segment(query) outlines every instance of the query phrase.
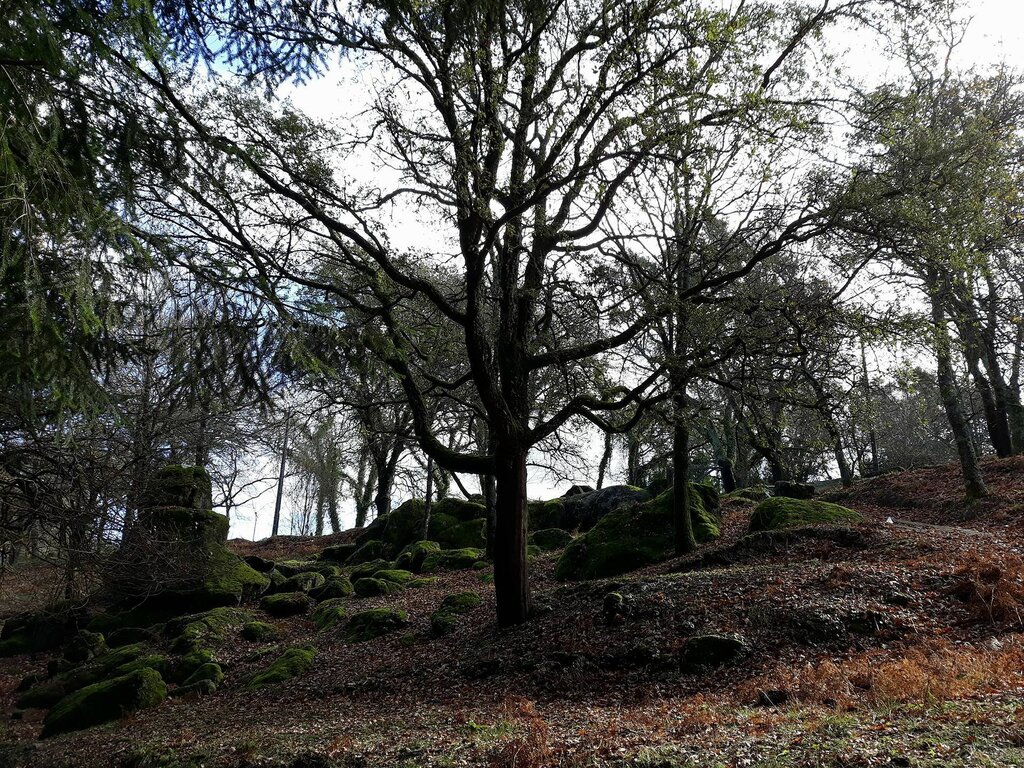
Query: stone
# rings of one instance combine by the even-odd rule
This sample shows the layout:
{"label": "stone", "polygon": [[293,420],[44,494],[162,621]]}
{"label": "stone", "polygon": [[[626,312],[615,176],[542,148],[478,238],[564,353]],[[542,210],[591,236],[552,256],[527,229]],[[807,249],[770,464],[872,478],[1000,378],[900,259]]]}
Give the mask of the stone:
{"label": "stone", "polygon": [[265,622],[257,621],[252,621],[243,625],[240,632],[242,638],[251,642],[275,642],[281,639],[281,633],[276,626]]}
{"label": "stone", "polygon": [[536,531],[530,535],[529,540],[530,544],[535,545],[542,552],[558,551],[564,549],[573,539],[572,534],[565,530],[560,528],[549,528]]}
{"label": "stone", "polygon": [[848,524],[861,523],[864,519],[860,513],[833,503],[811,500],[803,500],[777,496],[759,503],[751,516],[749,527],[750,533],[811,525]]}
{"label": "stone", "polygon": [[345,631],[345,639],[350,642],[366,642],[403,628],[409,623],[407,614],[404,610],[385,608],[377,608],[354,614],[349,621]]}
{"label": "stone", "polygon": [[484,550],[475,548],[465,548],[454,550],[444,550],[428,555],[423,562],[422,573],[429,573],[444,570],[462,570],[474,568],[478,562],[483,562],[485,558]]}
{"label": "stone", "polygon": [[262,671],[252,676],[245,685],[246,689],[255,690],[266,686],[280,683],[306,673],[311,669],[316,655],[316,649],[306,647],[302,648],[291,648],[286,651]]}
{"label": "stone", "polygon": [[167,688],[159,673],[152,669],[140,669],[119,677],[86,686],[62,698],[44,718],[41,737],[46,738],[59,734],[79,730],[120,718],[129,713],[156,706],[167,697]]}
{"label": "stone", "polygon": [[681,670],[686,673],[697,673],[735,662],[750,654],[750,648],[745,639],[738,635],[730,634],[708,634],[688,638],[680,651],[679,660]]}
{"label": "stone", "polygon": [[260,607],[269,614],[276,617],[284,617],[305,614],[310,608],[313,602],[305,593],[297,592],[293,593],[284,593],[267,596],[261,600]]}
{"label": "stone", "polygon": [[531,506],[530,530],[539,530],[547,528],[559,528],[569,531],[585,532],[591,529],[604,517],[615,510],[647,501],[651,498],[650,493],[643,489],[625,485],[617,485],[586,492]]}
{"label": "stone", "polygon": [[427,556],[441,551],[441,546],[436,542],[425,540],[421,540],[408,545],[400,552],[394,563],[395,567],[417,573],[421,572],[423,563]]}
{"label": "stone", "polygon": [[779,480],[774,485],[773,495],[777,497],[785,497],[794,499],[807,500],[812,498],[815,494],[815,489],[812,484],[783,480]]}

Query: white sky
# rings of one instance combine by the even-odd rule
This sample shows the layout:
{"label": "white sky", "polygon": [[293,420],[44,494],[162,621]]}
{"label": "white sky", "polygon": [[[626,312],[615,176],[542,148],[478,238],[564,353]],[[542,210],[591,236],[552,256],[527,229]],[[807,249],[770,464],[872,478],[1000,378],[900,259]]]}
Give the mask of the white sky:
{"label": "white sky", "polygon": [[[964,3],[964,11],[972,20],[966,35],[954,58],[954,64],[962,69],[972,66],[985,67],[1004,63],[1024,71],[1024,0],[970,0]],[[365,104],[367,97],[372,91],[372,83],[335,68],[322,78],[292,90],[289,97],[297,107],[319,118],[331,118],[352,113],[354,105]],[[231,537],[264,538],[270,534],[275,494],[274,484],[268,484],[264,493],[257,499],[235,510],[231,524]],[[885,64],[872,53],[852,43],[843,63],[854,71],[867,73],[876,72]],[[423,232],[402,222],[396,222],[397,241],[422,242]],[[536,474],[529,488],[531,496],[545,498],[556,495],[561,491],[537,479]],[[286,492],[282,514],[282,533],[288,533],[288,522],[292,506]],[[349,503],[344,503],[343,524],[351,527],[353,516]],[[578,478],[578,482],[593,482],[593,478]],[[596,478],[596,456],[594,474]]]}

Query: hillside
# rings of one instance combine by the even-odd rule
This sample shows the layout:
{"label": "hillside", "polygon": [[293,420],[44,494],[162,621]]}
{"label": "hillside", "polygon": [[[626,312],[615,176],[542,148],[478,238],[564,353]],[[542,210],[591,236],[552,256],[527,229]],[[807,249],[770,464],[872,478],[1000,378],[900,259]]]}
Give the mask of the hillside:
{"label": "hillside", "polygon": [[[0,659],[0,704],[6,726],[0,766],[220,766],[591,766],[949,766],[1024,765],[1024,641],[1021,548],[1024,544],[1024,459],[986,461],[992,497],[969,509],[957,497],[957,471],[939,467],[879,477],[830,496],[867,517],[856,525],[807,527],[744,538],[753,504],[736,499],[725,501],[722,537],[691,558],[673,559],[613,579],[562,583],[552,577],[557,553],[540,554],[532,562],[536,617],[525,625],[501,632],[494,627],[491,568],[441,571],[393,595],[343,598],[347,614],[383,607],[407,612],[408,624],[367,642],[349,642],[344,622],[318,631],[309,615],[275,618],[253,605],[248,617],[276,626],[281,639],[254,643],[238,636],[239,621],[206,641],[227,679],[208,696],[175,698],[116,723],[38,741],[43,711],[15,708],[18,683],[27,673],[46,671],[47,655]],[[251,691],[245,683],[290,647],[315,648],[313,666],[291,679]],[[744,647],[721,667],[689,666],[693,637],[736,635]],[[310,556],[321,542],[285,537],[256,544],[231,542],[238,553],[284,560]],[[446,596],[475,592],[482,602],[453,617],[451,633],[439,636],[430,619]]]}

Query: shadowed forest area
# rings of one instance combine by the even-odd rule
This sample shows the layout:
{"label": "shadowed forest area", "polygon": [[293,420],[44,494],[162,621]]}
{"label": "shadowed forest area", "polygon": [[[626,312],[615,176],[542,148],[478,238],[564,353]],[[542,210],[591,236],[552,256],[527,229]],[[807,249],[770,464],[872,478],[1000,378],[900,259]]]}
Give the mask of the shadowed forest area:
{"label": "shadowed forest area", "polygon": [[155,768],[593,767],[682,768],[1024,765],[1024,73],[978,57],[970,2],[954,0],[287,0],[6,0],[0,35],[0,766]]}

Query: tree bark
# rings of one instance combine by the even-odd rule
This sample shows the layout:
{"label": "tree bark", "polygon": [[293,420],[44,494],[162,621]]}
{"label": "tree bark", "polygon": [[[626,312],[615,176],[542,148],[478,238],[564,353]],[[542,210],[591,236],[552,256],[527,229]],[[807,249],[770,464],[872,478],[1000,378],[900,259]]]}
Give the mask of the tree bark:
{"label": "tree bark", "polygon": [[[675,532],[675,550],[677,555],[689,554],[697,549],[690,509],[689,462],[689,429],[683,421],[682,404],[677,403],[676,423],[673,429],[673,513]],[[679,398],[685,401],[685,395],[681,394]]]}
{"label": "tree bark", "polygon": [[612,434],[609,432],[604,432],[604,448],[599,466],[596,488],[601,489],[611,460],[613,447]]}
{"label": "tree bark", "polygon": [[955,378],[951,360],[950,341],[944,310],[935,284],[937,280],[932,283],[930,299],[934,338],[934,345],[937,362],[937,378],[940,394],[947,417],[953,432],[964,479],[966,495],[971,499],[981,498],[987,494],[978,460],[970,434],[970,430],[956,391]]}
{"label": "tree bark", "polygon": [[277,489],[272,527],[272,536],[277,536],[279,532],[281,511],[283,498],[283,493],[286,470],[287,449],[290,425],[290,419],[286,418],[282,447],[281,451]]}
{"label": "tree bark", "polygon": [[422,539],[427,539],[428,535],[432,505],[433,487],[433,459],[428,454],[426,464],[426,482],[424,502],[424,518],[422,534]]}
{"label": "tree bark", "polygon": [[527,540],[526,449],[499,449],[495,456],[496,513],[494,551],[494,571],[498,626],[510,626],[523,622],[528,618],[530,602],[526,548]]}
{"label": "tree bark", "polygon": [[733,462],[728,458],[720,458],[717,463],[719,468],[722,487],[724,493],[729,493],[735,490],[737,486],[735,477],[733,471]]}

